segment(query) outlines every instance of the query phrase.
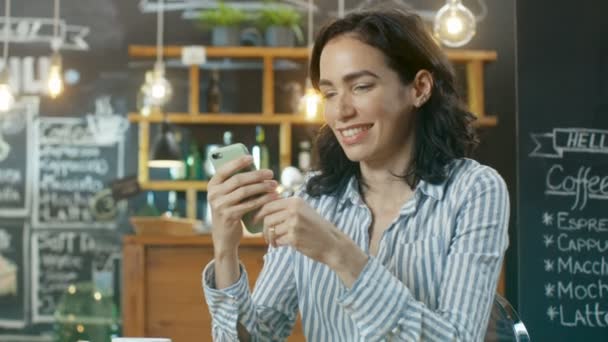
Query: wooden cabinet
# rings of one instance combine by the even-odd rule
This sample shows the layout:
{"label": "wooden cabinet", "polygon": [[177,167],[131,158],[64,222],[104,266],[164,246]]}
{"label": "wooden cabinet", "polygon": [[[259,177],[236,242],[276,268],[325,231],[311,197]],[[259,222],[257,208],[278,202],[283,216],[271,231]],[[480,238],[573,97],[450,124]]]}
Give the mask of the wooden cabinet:
{"label": "wooden cabinet", "polygon": [[[151,236],[125,236],[123,251],[123,279],[122,296],[123,336],[169,337],[175,342],[211,341],[211,318],[204,298],[201,280],[203,268],[213,259],[213,250],[211,237],[207,235],[187,237]],[[240,251],[240,258],[248,272],[251,290],[263,265],[263,256],[268,248],[262,238],[245,238],[241,244]],[[289,341],[305,341],[299,321]]]}
{"label": "wooden cabinet", "polygon": [[[201,113],[199,109],[200,99],[200,75],[201,69],[199,65],[189,66],[188,76],[189,92],[187,113],[166,113],[166,119],[171,123],[183,125],[279,125],[279,168],[281,170],[292,163],[292,128],[297,125],[322,125],[322,118],[308,119],[303,116],[290,113],[276,113],[275,108],[275,77],[274,62],[282,59],[307,61],[310,52],[308,48],[239,47],[205,47],[207,58],[252,59],[259,59],[263,60],[262,86],[262,108],[260,113],[223,113],[219,114]],[[186,217],[196,218],[196,200],[198,191],[206,191],[207,181],[150,181],[147,167],[150,142],[150,124],[158,124],[164,120],[165,115],[154,113],[148,117],[135,113],[130,113],[129,120],[139,125],[138,167],[138,180],[142,189],[158,191],[185,191],[187,200]],[[480,50],[450,50],[445,51],[451,62],[464,65],[466,77],[465,85],[469,109],[478,116],[477,125],[483,127],[497,125],[496,117],[486,115],[484,105],[484,63],[496,60],[496,52]],[[153,59],[156,55],[156,47],[134,45],[129,47],[129,57],[136,59]],[[180,58],[183,46],[166,46],[163,55],[168,58]]]}

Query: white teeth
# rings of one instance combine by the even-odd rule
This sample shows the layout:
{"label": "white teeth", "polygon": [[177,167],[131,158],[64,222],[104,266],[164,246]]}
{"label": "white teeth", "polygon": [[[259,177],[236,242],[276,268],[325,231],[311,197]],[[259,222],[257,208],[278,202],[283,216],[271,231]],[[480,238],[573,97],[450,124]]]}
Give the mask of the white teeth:
{"label": "white teeth", "polygon": [[361,127],[344,130],[341,132],[344,137],[351,137],[363,131],[367,130],[372,126],[367,126],[369,127]]}

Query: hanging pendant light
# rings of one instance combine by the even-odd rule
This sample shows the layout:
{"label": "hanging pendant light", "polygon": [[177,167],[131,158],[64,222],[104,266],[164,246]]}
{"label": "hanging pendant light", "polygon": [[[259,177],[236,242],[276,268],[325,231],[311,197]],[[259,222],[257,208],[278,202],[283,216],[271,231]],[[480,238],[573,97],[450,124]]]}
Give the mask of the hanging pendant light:
{"label": "hanging pendant light", "polygon": [[8,112],[13,108],[15,100],[13,95],[12,90],[9,84],[8,72],[8,68],[6,65],[0,74],[0,114]]}
{"label": "hanging pendant light", "polygon": [[[158,108],[167,103],[172,94],[172,87],[165,77],[165,70],[163,60],[163,41],[164,19],[164,0],[160,0],[157,15],[157,59],[153,70],[146,72],[146,79],[141,89],[142,97],[142,114],[149,113],[152,107]],[[148,166],[154,168],[178,168],[183,167],[183,161],[181,151],[175,134],[170,127],[166,116],[161,125],[161,132],[156,137],[150,152],[150,158],[148,162]]]}
{"label": "hanging pendant light", "polygon": [[[317,118],[322,110],[321,111],[322,99],[320,95],[312,86],[309,76],[306,80],[305,92],[300,100],[299,111],[301,114],[305,114],[306,119],[313,120]],[[313,22],[313,13],[314,5],[312,0],[308,0],[308,27],[307,34],[308,48],[312,50]],[[343,13],[343,1],[339,5]]]}
{"label": "hanging pendant light", "polygon": [[468,43],[476,33],[476,18],[470,10],[462,4],[462,0],[447,0],[446,3],[436,14],[434,22],[434,35],[441,43],[449,47],[460,47]]}
{"label": "hanging pendant light", "polygon": [[5,0],[5,17],[4,38],[3,55],[4,67],[0,74],[0,114],[5,113],[9,111],[13,108],[15,100],[12,90],[9,84],[9,69],[8,54],[9,40],[10,18],[10,8],[11,0]]}
{"label": "hanging pendant light", "polygon": [[152,146],[150,153],[150,158],[148,162],[148,166],[154,168],[176,168],[183,167],[183,161],[181,151],[174,132],[171,129],[166,119],[161,125],[161,132],[156,138]]}
{"label": "hanging pendant light", "polygon": [[64,88],[63,84],[62,73],[62,59],[60,54],[56,50],[51,57],[51,62],[50,66],[48,79],[47,83],[49,95],[53,98],[58,97],[62,93]]}
{"label": "hanging pendant light", "polygon": [[54,0],[54,13],[53,36],[51,43],[51,47],[52,51],[51,60],[47,82],[47,90],[51,98],[56,98],[62,93],[64,89],[63,76],[62,59],[59,51],[63,42],[59,36],[59,20],[60,0]]}
{"label": "hanging pendant light", "polygon": [[163,44],[164,22],[164,1],[160,0],[157,15],[157,58],[153,69],[150,74],[146,74],[146,79],[141,89],[142,94],[144,98],[142,102],[148,105],[141,109],[148,108],[151,106],[156,107],[162,106],[168,102],[172,95],[172,86],[166,78],[165,75],[165,68],[163,60]]}

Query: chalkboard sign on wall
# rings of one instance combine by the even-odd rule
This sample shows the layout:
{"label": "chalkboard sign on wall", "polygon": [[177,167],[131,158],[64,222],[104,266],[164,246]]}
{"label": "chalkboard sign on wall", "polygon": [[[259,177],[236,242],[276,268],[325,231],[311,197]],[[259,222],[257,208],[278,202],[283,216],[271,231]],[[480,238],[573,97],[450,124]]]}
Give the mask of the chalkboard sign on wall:
{"label": "chalkboard sign on wall", "polygon": [[82,282],[93,282],[99,285],[105,283],[110,291],[113,284],[112,276],[115,272],[113,260],[120,258],[121,245],[118,236],[109,232],[97,232],[65,231],[61,232],[49,231],[33,232],[31,241],[32,251],[32,319],[36,323],[53,321],[53,313],[62,296],[71,285]]}
{"label": "chalkboard sign on wall", "polygon": [[86,120],[79,118],[51,118],[41,117],[36,123],[35,135],[34,166],[36,173],[34,180],[34,190],[32,222],[34,228],[114,228],[116,224],[114,216],[104,220],[92,205],[93,198],[107,188],[112,180],[119,178],[123,175],[124,148],[122,139],[115,142],[100,144]]}
{"label": "chalkboard sign on wall", "polygon": [[27,225],[22,221],[13,220],[0,223],[0,309],[0,327],[13,328],[23,328],[26,323],[27,294],[25,290],[29,268],[28,256]]}
{"label": "chalkboard sign on wall", "polygon": [[[608,2],[593,0],[594,6],[546,1],[519,1],[518,6],[519,116],[518,215],[519,275],[519,311],[534,341],[608,341],[608,64],[608,23],[603,17],[608,9]],[[569,17],[568,24],[555,26],[548,18]]]}
{"label": "chalkboard sign on wall", "polygon": [[38,114],[39,99],[34,97],[26,97],[17,101],[15,108],[9,113],[2,115],[6,118],[0,121],[0,217],[22,217],[28,214],[30,203],[32,176],[32,166],[29,158],[23,157],[31,154],[32,146],[31,134],[32,130],[32,118]]}

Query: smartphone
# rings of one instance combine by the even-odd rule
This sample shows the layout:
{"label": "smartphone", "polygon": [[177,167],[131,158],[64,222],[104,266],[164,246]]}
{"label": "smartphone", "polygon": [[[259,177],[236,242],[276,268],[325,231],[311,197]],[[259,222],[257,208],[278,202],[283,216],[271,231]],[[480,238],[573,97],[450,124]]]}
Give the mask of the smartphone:
{"label": "smartphone", "polygon": [[[228,162],[250,154],[246,146],[241,143],[236,143],[231,145],[219,147],[210,151],[207,157],[211,162],[216,171]],[[258,210],[256,209],[245,214],[242,218],[243,223],[248,232],[255,234],[263,231],[263,222],[258,222],[257,224],[253,224],[253,219]],[[254,171],[257,169],[253,163],[246,168],[237,171],[237,173],[242,172]]]}

